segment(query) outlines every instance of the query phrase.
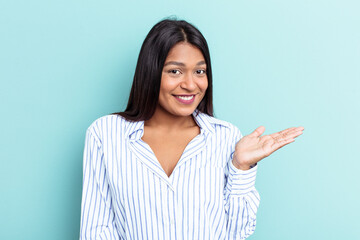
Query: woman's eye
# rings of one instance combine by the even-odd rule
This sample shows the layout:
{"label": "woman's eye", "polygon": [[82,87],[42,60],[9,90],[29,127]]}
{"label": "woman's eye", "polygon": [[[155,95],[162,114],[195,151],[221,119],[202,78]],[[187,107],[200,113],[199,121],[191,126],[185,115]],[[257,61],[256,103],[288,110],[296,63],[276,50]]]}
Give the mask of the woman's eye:
{"label": "woman's eye", "polygon": [[174,69],[172,70],[167,71],[169,72],[169,73],[177,75],[181,73],[179,70]]}
{"label": "woman's eye", "polygon": [[202,69],[203,70],[197,70],[196,73],[199,74],[205,74],[206,72],[206,71]]}

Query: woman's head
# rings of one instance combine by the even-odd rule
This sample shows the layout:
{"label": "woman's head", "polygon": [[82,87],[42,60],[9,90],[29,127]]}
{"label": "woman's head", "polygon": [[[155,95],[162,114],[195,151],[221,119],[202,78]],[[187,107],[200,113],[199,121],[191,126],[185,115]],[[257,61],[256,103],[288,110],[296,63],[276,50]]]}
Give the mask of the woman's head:
{"label": "woman's head", "polygon": [[180,43],[187,43],[198,49],[202,54],[205,61],[206,67],[207,86],[206,91],[202,100],[197,107],[199,111],[213,116],[212,93],[212,76],[209,50],[205,39],[199,30],[187,22],[182,20],[175,20],[165,19],[156,24],[150,31],[144,41],[140,51],[127,107],[124,112],[117,113],[129,120],[137,121],[150,119],[154,113],[159,101],[159,96],[162,73],[166,59],[170,51],[176,45]]}

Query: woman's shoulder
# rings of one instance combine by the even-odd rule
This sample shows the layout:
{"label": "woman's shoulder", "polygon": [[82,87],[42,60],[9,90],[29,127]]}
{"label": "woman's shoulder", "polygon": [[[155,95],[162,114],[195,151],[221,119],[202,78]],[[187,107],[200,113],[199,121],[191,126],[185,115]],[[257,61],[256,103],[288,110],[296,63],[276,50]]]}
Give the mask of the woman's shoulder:
{"label": "woman's shoulder", "polygon": [[131,122],[125,119],[125,118],[118,114],[109,114],[100,117],[94,120],[86,130],[98,137],[101,138],[106,134],[107,134],[111,133],[115,131],[124,132],[127,128]]}
{"label": "woman's shoulder", "polygon": [[223,120],[217,118],[212,116],[207,115],[203,117],[209,122],[212,127],[213,131],[214,129],[215,136],[224,140],[228,140],[231,144],[232,143],[239,141],[243,136],[241,132],[237,126],[230,122]]}
{"label": "woman's shoulder", "polygon": [[234,125],[234,124],[224,120],[218,119],[218,118],[204,113],[200,113],[198,116],[194,115],[196,120],[199,124],[201,128],[203,128],[209,132],[210,132],[216,136],[216,138],[220,138],[223,139],[224,137],[228,140],[233,141],[238,141],[242,136],[242,135],[238,127]]}
{"label": "woman's shoulder", "polygon": [[239,131],[239,129],[232,123],[218,118],[213,116],[208,115],[204,113],[200,113],[200,118],[209,123],[213,127],[216,129],[220,129],[230,131]]}

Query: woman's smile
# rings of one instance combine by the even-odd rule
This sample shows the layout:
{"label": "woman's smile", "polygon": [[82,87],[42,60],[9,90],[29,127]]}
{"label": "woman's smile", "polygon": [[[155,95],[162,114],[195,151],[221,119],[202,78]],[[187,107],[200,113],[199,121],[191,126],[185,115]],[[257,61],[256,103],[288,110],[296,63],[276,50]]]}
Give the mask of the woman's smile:
{"label": "woman's smile", "polygon": [[184,104],[189,104],[193,103],[195,99],[195,95],[174,95],[175,98],[180,102]]}

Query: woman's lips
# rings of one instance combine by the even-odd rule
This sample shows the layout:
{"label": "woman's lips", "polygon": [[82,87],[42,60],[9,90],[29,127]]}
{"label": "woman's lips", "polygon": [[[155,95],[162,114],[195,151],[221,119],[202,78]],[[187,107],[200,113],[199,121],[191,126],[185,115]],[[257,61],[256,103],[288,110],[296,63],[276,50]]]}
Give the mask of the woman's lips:
{"label": "woman's lips", "polygon": [[175,98],[180,102],[184,104],[189,104],[193,103],[195,99],[195,95],[174,95]]}

